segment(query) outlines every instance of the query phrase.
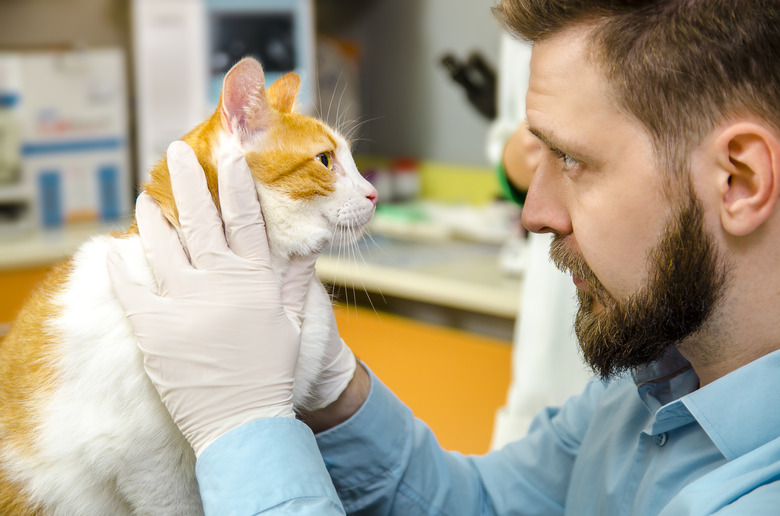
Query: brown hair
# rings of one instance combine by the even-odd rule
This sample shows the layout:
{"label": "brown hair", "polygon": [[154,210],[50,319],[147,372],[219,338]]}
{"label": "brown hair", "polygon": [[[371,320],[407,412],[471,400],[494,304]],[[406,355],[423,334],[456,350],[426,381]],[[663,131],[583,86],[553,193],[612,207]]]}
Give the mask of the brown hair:
{"label": "brown hair", "polygon": [[502,0],[493,11],[509,30],[520,38],[533,42],[540,41],[575,25],[591,25],[591,50],[611,86],[616,102],[643,124],[650,134],[662,164],[673,171],[685,165],[694,146],[719,123],[737,113],[752,113],[776,128],[780,127],[780,4],[774,0]]}

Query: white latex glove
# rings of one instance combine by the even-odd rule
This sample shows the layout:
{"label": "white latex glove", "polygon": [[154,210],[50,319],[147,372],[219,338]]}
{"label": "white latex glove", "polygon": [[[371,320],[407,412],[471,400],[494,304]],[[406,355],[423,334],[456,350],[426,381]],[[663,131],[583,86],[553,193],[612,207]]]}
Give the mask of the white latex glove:
{"label": "white latex glove", "polygon": [[[356,366],[356,360],[353,353],[340,337],[335,319],[330,312],[328,339],[325,344],[325,353],[323,361],[323,368],[313,388],[312,400],[308,408],[312,410],[322,409],[337,400],[352,379]],[[330,303],[330,298],[324,288],[311,290],[309,296],[321,296],[325,298],[321,303]]]}
{"label": "white latex glove", "polygon": [[207,191],[205,176],[192,150],[184,142],[174,142],[168,149],[167,158],[183,236],[189,258],[174,229],[167,223],[156,203],[144,193],[138,198],[136,214],[141,239],[158,285],[156,293],[128,278],[120,254],[109,253],[109,270],[118,299],[126,311],[144,357],[144,367],[174,420],[198,455],[219,436],[247,422],[268,417],[294,417],[291,393],[300,344],[301,311],[315,256],[292,263],[284,286],[280,285],[271,268],[264,223],[251,174],[239,150],[219,156],[219,187],[222,219]]}

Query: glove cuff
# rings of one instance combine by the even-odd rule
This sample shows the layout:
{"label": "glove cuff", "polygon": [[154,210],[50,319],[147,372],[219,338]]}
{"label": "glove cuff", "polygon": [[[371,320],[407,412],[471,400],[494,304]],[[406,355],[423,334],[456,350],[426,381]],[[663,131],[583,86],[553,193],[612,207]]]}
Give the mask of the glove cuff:
{"label": "glove cuff", "polygon": [[349,384],[354,375],[356,367],[356,360],[352,350],[341,340],[342,345],[339,352],[329,364],[325,365],[315,388],[312,405],[308,408],[311,410],[318,410],[327,406],[336,401]]}

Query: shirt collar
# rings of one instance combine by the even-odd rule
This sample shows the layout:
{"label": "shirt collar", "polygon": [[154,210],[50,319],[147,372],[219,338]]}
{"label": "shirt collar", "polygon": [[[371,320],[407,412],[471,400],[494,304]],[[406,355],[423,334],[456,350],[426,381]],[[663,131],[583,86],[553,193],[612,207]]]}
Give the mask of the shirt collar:
{"label": "shirt collar", "polygon": [[648,365],[637,368],[632,371],[632,375],[641,399],[652,413],[656,413],[659,408],[695,390],[698,386],[698,379],[690,364],[675,347],[668,349],[662,358]]}
{"label": "shirt collar", "polygon": [[732,460],[753,450],[780,436],[780,350],[764,356],[699,389],[698,379],[690,364],[676,349],[672,348],[659,360],[649,365],[635,369],[632,373],[640,398],[655,417],[648,428],[649,432],[666,431],[668,427],[676,427],[694,418],[726,458]]}
{"label": "shirt collar", "polygon": [[732,460],[753,450],[780,436],[780,355],[780,351],[775,351],[746,365],[711,383],[685,396],[681,400],[727,459]]}

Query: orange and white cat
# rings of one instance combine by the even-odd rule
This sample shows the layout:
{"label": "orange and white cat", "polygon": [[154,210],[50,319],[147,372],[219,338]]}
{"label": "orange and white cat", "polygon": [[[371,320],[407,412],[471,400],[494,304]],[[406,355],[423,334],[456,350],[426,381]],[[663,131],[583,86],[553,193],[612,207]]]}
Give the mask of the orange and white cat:
{"label": "orange and white cat", "polygon": [[[127,233],[96,237],[82,246],[70,261],[59,265],[28,301],[0,348],[0,514],[114,515],[129,514],[170,515],[203,513],[194,473],[194,453],[172,421],[144,371],[134,335],[112,289],[105,264],[109,248],[117,248],[136,279],[150,286],[155,284],[134,226]],[[217,156],[222,145],[240,145],[252,170],[266,224],[274,269],[281,276],[291,255],[316,252],[335,239],[354,243],[375,211],[376,191],[357,171],[345,138],[320,122],[292,111],[301,80],[290,73],[265,89],[263,70],[258,62],[247,57],[226,74],[219,106],[211,118],[182,138],[196,151],[213,197],[217,202]],[[305,408],[308,390],[321,368],[322,351],[318,346],[328,328],[328,312],[332,309],[325,296],[309,296],[306,302],[299,367],[296,373],[294,403]],[[146,190],[160,205],[171,223],[178,223],[165,159],[152,168]],[[309,288],[324,288],[314,277]]]}

